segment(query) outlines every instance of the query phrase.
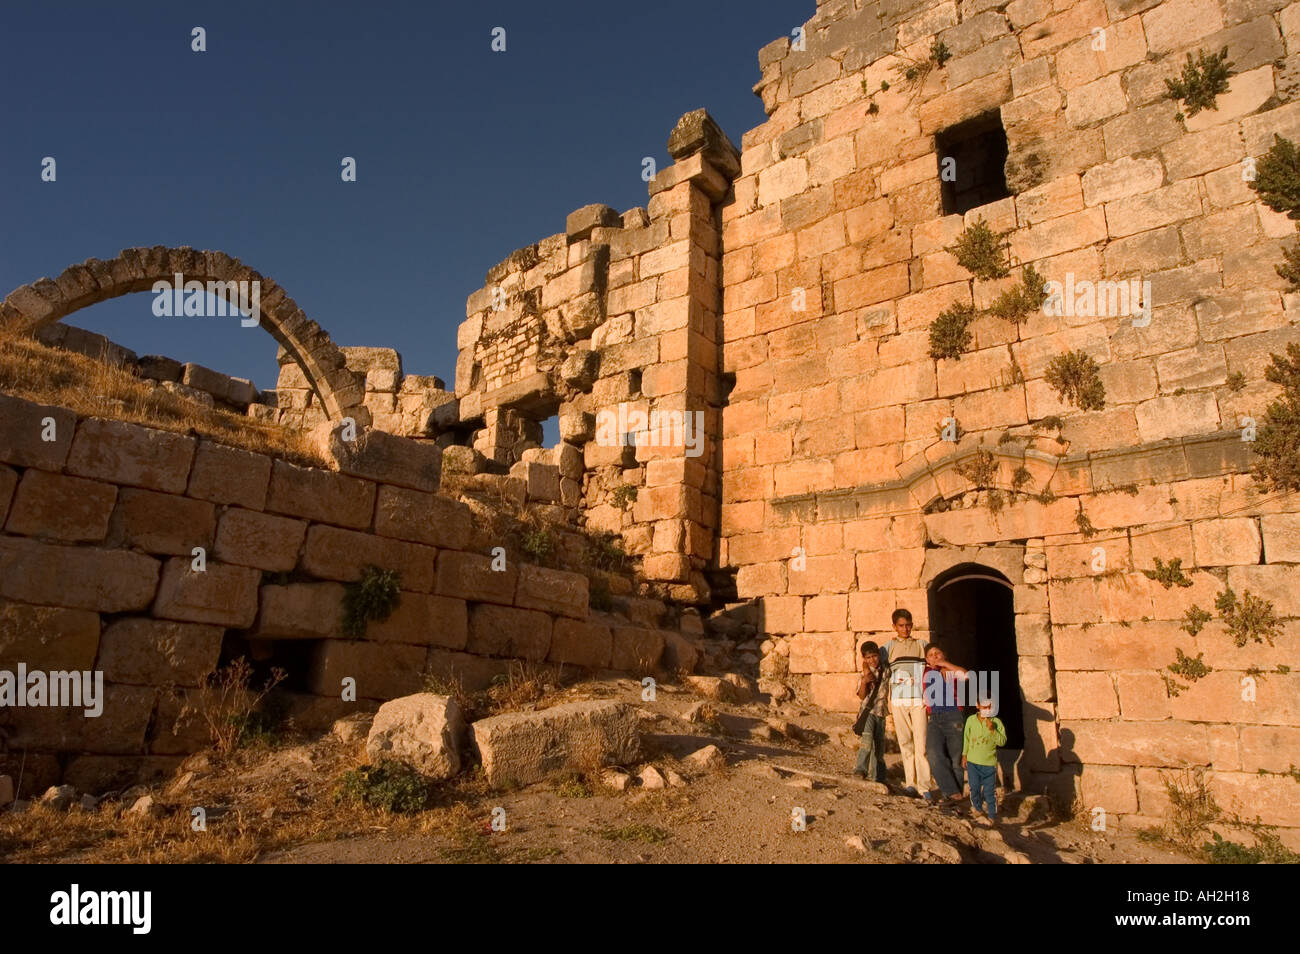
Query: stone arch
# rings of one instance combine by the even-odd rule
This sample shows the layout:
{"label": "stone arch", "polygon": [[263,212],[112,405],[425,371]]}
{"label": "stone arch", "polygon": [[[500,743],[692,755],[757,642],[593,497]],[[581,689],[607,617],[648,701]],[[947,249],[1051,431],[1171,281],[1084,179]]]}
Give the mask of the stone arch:
{"label": "stone arch", "polygon": [[93,258],[68,267],[55,279],[43,278],[13,290],[0,305],[0,327],[29,332],[62,319],[80,309],[121,295],[150,290],[157,281],[171,282],[178,272],[185,281],[260,281],[260,324],[301,368],[330,420],[352,417],[360,424],[370,424],[370,414],[364,403],[364,384],[346,365],[345,356],[320,326],[311,321],[275,281],[267,278],[224,252],[180,247],[125,248],[115,258],[105,261]]}

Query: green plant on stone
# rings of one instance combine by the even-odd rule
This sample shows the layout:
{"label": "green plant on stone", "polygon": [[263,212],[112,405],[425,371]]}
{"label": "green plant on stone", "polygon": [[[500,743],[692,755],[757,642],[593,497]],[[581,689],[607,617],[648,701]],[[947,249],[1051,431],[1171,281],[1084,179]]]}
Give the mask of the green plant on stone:
{"label": "green plant on stone", "polygon": [[619,572],[625,568],[628,556],[622,547],[620,536],[611,532],[603,532],[589,536],[586,551],[587,560],[593,568],[612,572]]}
{"label": "green plant on stone", "polygon": [[1102,410],[1105,406],[1105,388],[1099,373],[1100,369],[1095,359],[1082,350],[1074,350],[1053,358],[1047,367],[1045,377],[1047,382],[1063,400],[1083,410]]}
{"label": "green plant on stone", "polygon": [[1271,490],[1289,491],[1300,490],[1300,346],[1293,343],[1287,345],[1285,357],[1275,354],[1271,355],[1271,364],[1264,374],[1268,382],[1282,386],[1282,394],[1266,408],[1253,447],[1256,457],[1253,474]]}
{"label": "green plant on stone", "polygon": [[1244,647],[1251,641],[1273,645],[1274,639],[1281,635],[1281,626],[1272,603],[1245,590],[1240,600],[1229,586],[1216,599],[1215,604],[1237,647]]}
{"label": "green plant on stone", "polygon": [[1229,374],[1226,380],[1226,384],[1230,391],[1238,392],[1244,389],[1246,385],[1246,378],[1243,372],[1236,371]]}
{"label": "green plant on stone", "polygon": [[992,487],[997,474],[997,464],[996,459],[992,453],[981,448],[971,457],[956,466],[957,473],[966,479],[976,488],[983,488]]}
{"label": "green plant on stone", "polygon": [[528,526],[523,529],[520,542],[521,549],[530,557],[541,564],[548,559],[556,548],[555,534],[549,529],[541,526]]}
{"label": "green plant on stone", "polygon": [[383,760],[377,765],[367,765],[345,772],[334,792],[335,803],[357,802],[392,813],[410,813],[422,810],[428,802],[428,786],[423,777],[407,764],[393,760]]}
{"label": "green plant on stone", "polygon": [[638,488],[630,484],[621,484],[613,489],[611,493],[611,501],[614,506],[622,510],[626,510],[638,499]]}
{"label": "green plant on stone", "polygon": [[959,265],[980,279],[989,280],[1005,277],[1010,272],[1005,262],[1006,234],[993,231],[982,218],[961,233],[955,244],[944,249],[954,256]]}
{"label": "green plant on stone", "polygon": [[989,313],[1005,320],[1017,322],[1041,309],[1048,297],[1046,280],[1031,265],[1024,268],[1020,282],[1011,288],[1002,292],[989,308]]}
{"label": "green plant on stone", "polygon": [[1076,515],[1075,522],[1081,534],[1087,539],[1091,538],[1099,532],[1092,523],[1086,513],[1081,508]]}
{"label": "green plant on stone", "polygon": [[1154,570],[1142,570],[1143,575],[1152,580],[1160,583],[1166,590],[1176,585],[1183,588],[1192,587],[1193,581],[1182,571],[1181,558],[1176,557],[1171,559],[1167,564],[1159,557],[1154,557]]}
{"label": "green plant on stone", "polygon": [[950,50],[943,41],[936,37],[932,42],[929,53],[929,59],[939,68],[943,68],[952,55]]}
{"label": "green plant on stone", "polygon": [[1166,79],[1166,98],[1182,101],[1186,116],[1194,116],[1203,110],[1217,110],[1217,96],[1229,91],[1228,79],[1233,75],[1232,62],[1227,59],[1228,48],[1224,47],[1220,52],[1207,54],[1204,50],[1198,50],[1195,60],[1189,52],[1181,74],[1177,80]]}
{"label": "green plant on stone", "polygon": [[1185,612],[1181,628],[1193,637],[1197,636],[1204,626],[1213,618],[1212,614],[1194,604]]}
{"label": "green plant on stone", "polygon": [[1194,657],[1188,657],[1180,648],[1176,648],[1176,661],[1167,667],[1170,672],[1194,682],[1204,677],[1214,670],[1203,662],[1203,653],[1199,653]]}
{"label": "green plant on stone", "polygon": [[1275,212],[1283,213],[1293,220],[1300,219],[1300,151],[1294,142],[1275,133],[1274,143],[1256,165],[1255,177],[1249,184],[1262,202]]}
{"label": "green plant on stone", "polygon": [[936,317],[929,326],[930,356],[935,359],[947,359],[960,360],[961,355],[968,350],[973,339],[968,327],[977,315],[973,305],[962,303],[954,303]]}
{"label": "green plant on stone", "polygon": [[361,580],[346,584],[343,601],[342,635],[346,638],[357,639],[364,637],[369,620],[386,620],[400,603],[400,576],[397,571],[387,570],[368,564],[363,570]]}

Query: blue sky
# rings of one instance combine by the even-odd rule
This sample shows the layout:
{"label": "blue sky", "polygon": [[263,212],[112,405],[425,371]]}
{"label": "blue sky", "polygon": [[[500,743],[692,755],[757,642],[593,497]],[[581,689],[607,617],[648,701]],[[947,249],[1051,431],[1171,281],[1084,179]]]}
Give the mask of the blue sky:
{"label": "blue sky", "polygon": [[[487,269],[518,247],[563,230],[565,214],[586,203],[603,202],[622,210],[647,203],[641,157],[666,165],[665,139],[679,115],[704,105],[735,141],[765,118],[751,87],[758,77],[757,50],[810,18],[815,0],[701,0],[419,3],[159,2],[5,2],[0,11],[0,111],[9,137],[0,155],[0,213],[3,217],[0,294],[89,257],[109,258],[126,246],[164,244],[224,249],[280,283],[339,344],[396,347],[408,372],[454,377],[456,324]],[[147,292],[92,306],[69,319],[139,352],[164,354],[275,385],[275,346],[269,335],[227,318],[155,318]],[[207,53],[190,51],[193,26],[207,29]],[[340,181],[342,157],[356,157],[357,182]],[[57,182],[40,181],[44,156],[57,160]],[[505,27],[507,51],[491,52],[491,30]]]}

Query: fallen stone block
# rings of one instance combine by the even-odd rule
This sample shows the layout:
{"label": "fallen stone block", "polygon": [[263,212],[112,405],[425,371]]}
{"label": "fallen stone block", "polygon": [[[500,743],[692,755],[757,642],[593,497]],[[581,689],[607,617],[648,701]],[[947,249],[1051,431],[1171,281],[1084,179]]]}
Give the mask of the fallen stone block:
{"label": "fallen stone block", "polygon": [[367,756],[374,762],[390,758],[406,763],[426,777],[437,780],[451,778],[459,772],[462,764],[461,749],[465,725],[459,708],[453,698],[427,693],[420,693],[387,702],[381,706],[374,718],[366,743]]}
{"label": "fallen stone block", "polygon": [[471,738],[481,760],[486,778],[491,785],[530,784],[565,771],[583,771],[637,761],[641,750],[636,711],[628,704],[612,701],[588,701],[564,704],[536,712],[507,713],[475,722],[470,729]]}

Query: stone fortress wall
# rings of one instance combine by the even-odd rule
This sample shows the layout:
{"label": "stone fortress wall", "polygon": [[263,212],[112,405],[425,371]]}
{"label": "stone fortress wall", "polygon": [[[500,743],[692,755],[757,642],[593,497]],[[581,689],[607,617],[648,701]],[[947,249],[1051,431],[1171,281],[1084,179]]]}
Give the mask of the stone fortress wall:
{"label": "stone fortress wall", "polygon": [[[1300,508],[1294,495],[1261,491],[1243,431],[1279,393],[1263,376],[1270,355],[1299,340],[1296,297],[1274,271],[1295,225],[1257,201],[1246,172],[1279,134],[1300,141],[1300,104],[1295,101],[1300,5],[1273,0],[939,0],[822,0],[813,19],[758,53],[766,121],[733,145],[702,109],[683,117],[668,141],[674,163],[652,179],[645,210],[587,206],[568,216],[565,231],[515,251],[468,298],[454,385],[403,374],[395,352],[356,348],[335,359],[289,315],[280,387],[254,413],[302,427],[358,407],[380,428],[441,449],[444,462],[528,500],[552,503],[577,525],[620,533],[661,595],[715,609],[742,601],[758,611],[763,676],[831,709],[850,710],[858,644],[887,638],[895,606],[914,612],[920,633],[980,654],[994,637],[1006,643],[1003,710],[1024,728],[1009,776],[1029,789],[1058,789],[1126,824],[1149,825],[1168,809],[1163,780],[1184,767],[1203,769],[1222,806],[1282,827],[1294,846],[1300,826],[1290,765],[1300,763],[1300,605],[1293,586],[1300,557]],[[1032,267],[1051,283],[1138,282],[1141,314],[1082,307],[1054,316],[1033,309],[1016,322],[988,312]],[[1236,73],[1215,108],[1187,116],[1165,90],[1189,54],[1226,47]],[[622,410],[701,413],[704,443],[636,447],[601,427]],[[1225,589],[1269,600],[1284,623],[1274,643],[1237,645],[1214,603]],[[1047,383],[1050,362],[1075,350],[1097,361],[1105,406],[1081,411]],[[980,221],[1006,235],[1009,275],[978,279],[947,250]],[[930,323],[955,305],[976,310],[961,358],[931,357]],[[974,626],[970,593],[1006,592],[1005,616]],[[1211,672],[1180,687],[1167,668],[1178,656],[1201,657]],[[1187,586],[1151,578],[1157,561],[1180,560]],[[559,416],[560,445],[541,448],[541,421]],[[1184,620],[1193,604],[1213,614],[1199,629]]]}

